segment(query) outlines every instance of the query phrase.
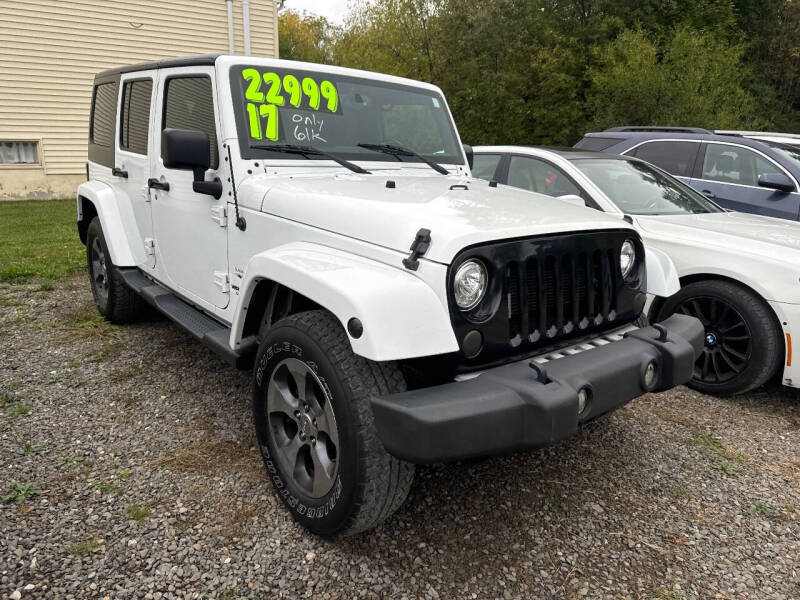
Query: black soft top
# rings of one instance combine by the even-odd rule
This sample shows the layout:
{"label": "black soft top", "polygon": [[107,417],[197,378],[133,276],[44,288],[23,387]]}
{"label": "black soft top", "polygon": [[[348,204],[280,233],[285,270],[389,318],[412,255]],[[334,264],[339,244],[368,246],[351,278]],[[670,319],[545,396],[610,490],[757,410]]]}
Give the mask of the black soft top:
{"label": "black soft top", "polygon": [[154,61],[144,62],[126,66],[117,67],[105,70],[95,75],[95,81],[118,78],[120,74],[148,70],[174,67],[197,66],[205,66],[214,65],[217,58],[222,55],[218,53],[216,54],[200,54],[160,59]]}

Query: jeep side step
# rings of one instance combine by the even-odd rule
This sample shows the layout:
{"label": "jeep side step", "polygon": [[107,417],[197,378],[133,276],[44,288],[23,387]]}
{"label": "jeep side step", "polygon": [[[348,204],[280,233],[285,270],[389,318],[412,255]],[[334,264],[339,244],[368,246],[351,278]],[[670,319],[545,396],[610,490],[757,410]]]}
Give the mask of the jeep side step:
{"label": "jeep side step", "polygon": [[252,365],[257,345],[255,335],[244,339],[239,350],[230,349],[229,342],[231,329],[186,302],[161,285],[147,278],[139,269],[135,268],[118,268],[127,285],[151,305],[232,365],[240,369],[249,369]]}

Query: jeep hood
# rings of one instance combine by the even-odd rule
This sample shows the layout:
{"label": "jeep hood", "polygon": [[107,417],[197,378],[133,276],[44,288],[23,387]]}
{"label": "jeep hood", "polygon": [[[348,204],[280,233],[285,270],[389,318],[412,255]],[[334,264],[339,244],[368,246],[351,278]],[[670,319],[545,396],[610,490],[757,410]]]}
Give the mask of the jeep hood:
{"label": "jeep hood", "polygon": [[242,183],[240,195],[242,204],[265,213],[406,253],[421,227],[431,230],[431,245],[424,258],[448,265],[464,247],[503,239],[596,229],[616,229],[627,226],[592,209],[576,206],[560,200],[504,186],[490,187],[486,181],[456,176],[416,175],[386,170],[366,175],[331,173],[297,174],[293,176],[256,175]]}

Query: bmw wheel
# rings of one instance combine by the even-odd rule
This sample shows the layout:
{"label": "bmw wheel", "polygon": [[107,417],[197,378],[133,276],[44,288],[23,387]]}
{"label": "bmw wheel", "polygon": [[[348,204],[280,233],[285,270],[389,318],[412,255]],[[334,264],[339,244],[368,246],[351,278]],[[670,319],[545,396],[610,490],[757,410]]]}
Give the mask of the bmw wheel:
{"label": "bmw wheel", "polygon": [[705,341],[703,351],[696,360],[693,377],[688,385],[702,392],[719,395],[727,395],[747,392],[766,383],[781,365],[784,354],[782,333],[778,322],[769,306],[751,290],[731,282],[719,280],[707,280],[688,284],[665,302],[659,311],[657,320],[661,321],[676,313],[697,317],[705,326]]}

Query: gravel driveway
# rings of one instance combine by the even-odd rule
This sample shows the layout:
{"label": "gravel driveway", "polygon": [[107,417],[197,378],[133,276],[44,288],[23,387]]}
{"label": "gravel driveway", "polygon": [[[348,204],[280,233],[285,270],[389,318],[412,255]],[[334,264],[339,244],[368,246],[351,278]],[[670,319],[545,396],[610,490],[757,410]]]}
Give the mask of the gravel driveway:
{"label": "gravel driveway", "polygon": [[407,504],[381,528],[331,544],[306,533],[288,517],[264,475],[250,418],[250,374],[234,371],[168,321],[155,318],[124,328],[109,326],[97,317],[84,276],[54,285],[5,285],[0,291],[0,491],[7,502],[0,506],[0,598],[418,598],[592,598],[677,600],[695,598],[800,599],[800,399],[794,391],[776,389],[733,399],[715,399],[684,388],[640,399],[571,440],[545,450],[482,461],[420,468]]}

